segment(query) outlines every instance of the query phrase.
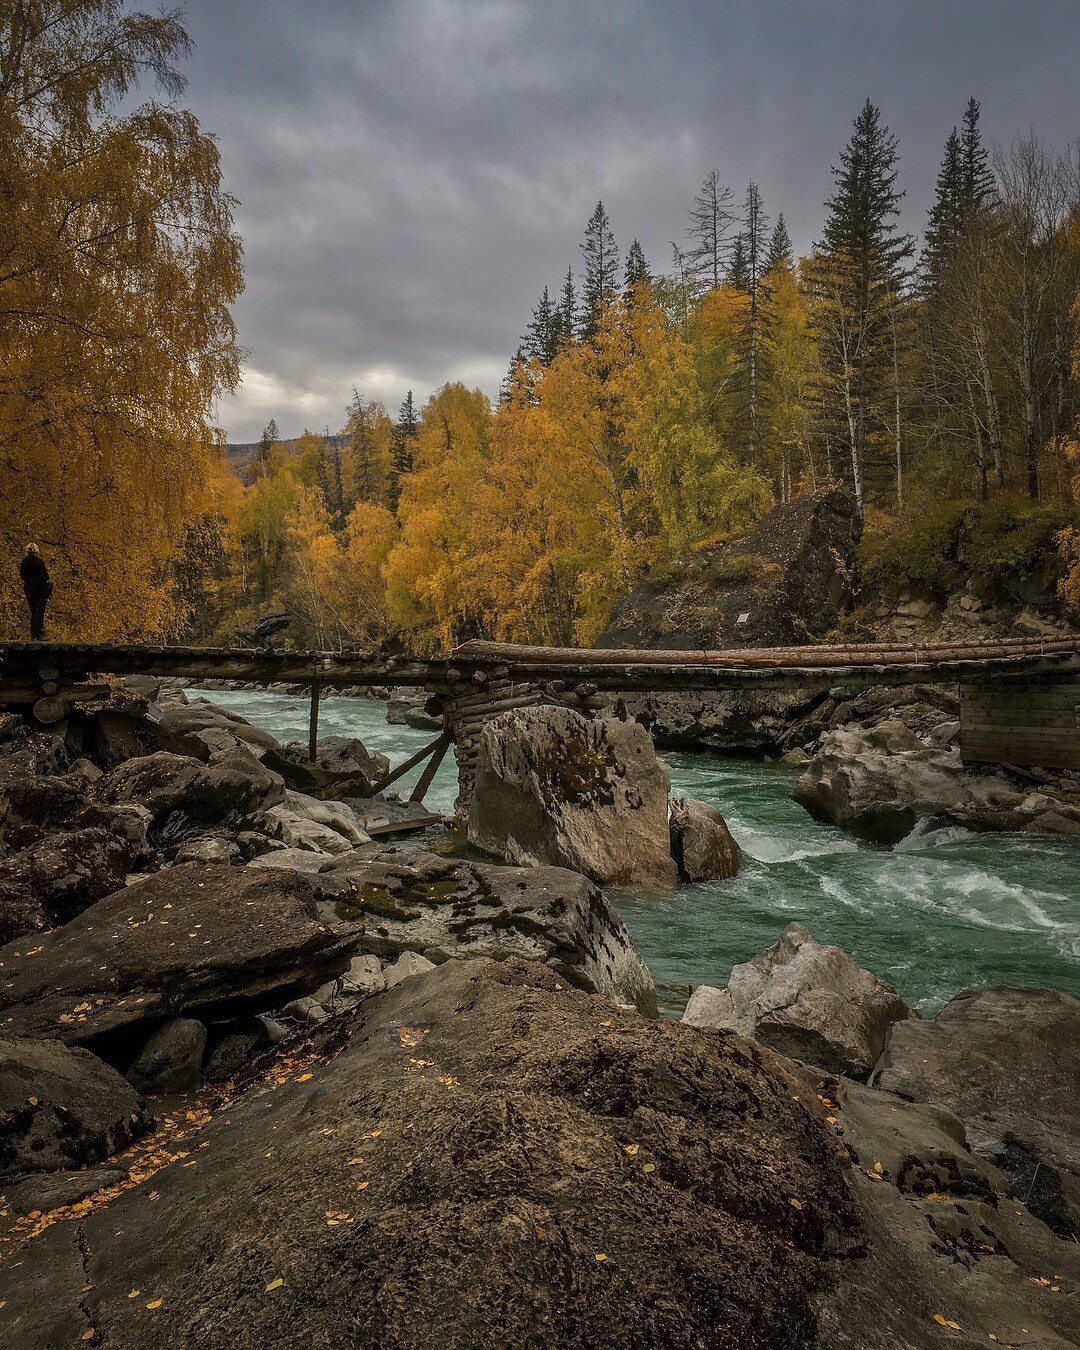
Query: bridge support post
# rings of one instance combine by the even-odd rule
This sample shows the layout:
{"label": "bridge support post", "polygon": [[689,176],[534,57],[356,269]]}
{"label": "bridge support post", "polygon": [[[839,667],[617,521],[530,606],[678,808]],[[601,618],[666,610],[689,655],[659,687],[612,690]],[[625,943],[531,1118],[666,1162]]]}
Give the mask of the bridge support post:
{"label": "bridge support post", "polygon": [[467,686],[458,693],[458,686],[451,686],[452,696],[444,705],[444,720],[447,731],[453,738],[459,789],[454,812],[455,825],[460,831],[466,827],[476,779],[476,768],[482,729],[485,723],[502,712],[537,705],[546,701],[543,691],[536,685],[514,682],[503,667],[502,673]]}
{"label": "bridge support post", "polygon": [[1080,678],[1073,676],[1033,675],[960,682],[961,757],[966,762],[982,762],[1057,769],[1080,769]]}
{"label": "bridge support post", "polygon": [[315,680],[311,686],[309,724],[309,761],[314,762],[317,757],[319,710],[321,691],[321,684]]}

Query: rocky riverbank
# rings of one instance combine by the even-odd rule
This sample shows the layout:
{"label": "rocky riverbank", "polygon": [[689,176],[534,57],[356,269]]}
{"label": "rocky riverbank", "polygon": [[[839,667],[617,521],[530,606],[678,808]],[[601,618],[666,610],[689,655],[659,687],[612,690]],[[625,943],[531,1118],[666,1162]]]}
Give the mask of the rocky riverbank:
{"label": "rocky riverbank", "polygon": [[[1047,991],[994,990],[956,1000],[930,1023],[914,1017],[890,988],[795,927],[715,992],[701,991],[684,1025],[657,1021],[653,981],[619,916],[589,877],[546,862],[512,867],[388,848],[365,834],[374,813],[393,807],[362,795],[384,764],[344,737],[322,743],[316,763],[234,716],[164,688],[40,735],[7,720],[0,735],[5,943],[0,958],[0,1343],[26,1347],[306,1347],[314,1343],[579,1346],[880,1347],[999,1343],[1068,1347],[1078,1332],[1080,1156],[1073,1131],[1054,1124],[1075,1096],[1080,1004]],[[588,814],[606,829],[617,787],[633,820],[656,768],[626,769],[648,744],[633,724],[570,726],[564,710],[534,710],[544,728],[492,726],[491,797],[511,792],[519,827],[533,787],[555,823],[548,837],[581,841]],[[676,856],[665,828],[655,854],[685,874],[698,867],[713,824],[687,802],[675,806]]]}

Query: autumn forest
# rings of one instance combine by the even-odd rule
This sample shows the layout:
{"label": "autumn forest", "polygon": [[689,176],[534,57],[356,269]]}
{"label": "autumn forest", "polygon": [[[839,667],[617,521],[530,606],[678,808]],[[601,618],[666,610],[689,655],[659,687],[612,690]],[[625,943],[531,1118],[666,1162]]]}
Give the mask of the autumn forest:
{"label": "autumn forest", "polygon": [[[94,54],[82,62],[10,7],[0,79],[0,181],[11,226],[0,239],[0,441],[6,487],[2,539],[9,560],[38,537],[57,580],[53,633],[87,641],[136,636],[219,643],[269,609],[290,613],[292,641],[326,650],[395,636],[419,651],[475,635],[537,643],[590,644],[617,603],[653,565],[745,532],[773,504],[829,483],[846,483],[871,535],[893,538],[949,503],[1005,501],[1052,524],[1057,548],[1071,553],[1079,384],[1080,170],[1076,147],[1054,148],[1028,133],[999,148],[984,144],[975,98],[946,129],[934,200],[922,221],[904,204],[900,146],[871,100],[855,110],[850,137],[821,175],[826,195],[813,248],[796,258],[779,202],[766,202],[756,184],[728,185],[719,167],[671,208],[671,256],[648,260],[635,238],[626,243],[599,201],[561,277],[537,278],[539,295],[496,399],[460,383],[410,394],[397,410],[343,390],[341,426],[285,442],[272,420],[251,457],[231,456],[210,419],[215,396],[238,381],[240,356],[228,308],[242,287],[241,252],[213,140],[169,100],[125,110],[140,79],[175,94],[186,40],[177,18],[127,17],[105,0],[84,6],[72,40]],[[6,632],[19,631],[21,598],[5,579],[0,611]],[[93,13],[120,22],[124,40],[102,46]]]}

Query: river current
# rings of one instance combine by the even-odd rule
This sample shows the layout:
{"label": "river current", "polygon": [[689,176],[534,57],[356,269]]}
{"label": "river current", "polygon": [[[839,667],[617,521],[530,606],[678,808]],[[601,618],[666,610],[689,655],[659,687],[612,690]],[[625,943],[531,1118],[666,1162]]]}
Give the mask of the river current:
{"label": "river current", "polygon": [[[960,990],[1001,983],[1055,988],[1080,998],[1080,840],[947,829],[912,836],[892,850],[861,844],[834,827],[816,823],[787,796],[796,773],[787,767],[711,755],[667,752],[673,795],[690,795],[718,806],[745,854],[742,869],[734,880],[685,886],[664,894],[631,887],[608,890],[655,977],[663,1011],[677,1013],[693,984],[725,985],[732,967],[774,942],[787,923],[798,919],[818,941],[838,944],[863,966],[892,983],[910,1005],[929,1015]],[[384,702],[330,696],[321,702],[320,735],[353,735],[397,764],[430,741],[434,733],[386,723]],[[284,740],[307,739],[308,699],[264,692],[213,690],[204,695]],[[448,756],[425,800],[435,810],[450,812],[457,789],[452,756]],[[420,769],[398,785],[406,796]]]}

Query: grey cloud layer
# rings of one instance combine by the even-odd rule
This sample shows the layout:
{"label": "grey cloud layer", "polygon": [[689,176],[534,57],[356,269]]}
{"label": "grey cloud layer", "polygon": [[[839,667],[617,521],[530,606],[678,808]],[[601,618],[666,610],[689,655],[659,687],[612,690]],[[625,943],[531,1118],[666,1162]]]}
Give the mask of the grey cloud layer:
{"label": "grey cloud layer", "polygon": [[244,388],[219,411],[231,440],[253,439],[272,415],[287,434],[341,424],[353,384],[394,409],[409,386],[421,401],[446,380],[461,378],[494,392],[542,286],[556,287],[568,264],[577,266],[583,226],[596,200],[603,197],[623,249],[637,235],[654,265],[665,267],[695,191],[713,166],[740,194],[750,176],[760,183],[770,215],[783,209],[798,247],[806,249],[819,229],[833,165],[863,98],[871,96],[900,140],[908,229],[920,229],[944,140],[971,93],[982,100],[986,135],[1007,139],[1032,127],[1059,144],[1080,134],[1073,61],[1080,32],[1080,8],[1071,0],[1006,3],[1002,0],[908,0],[727,3],[607,0],[367,0],[187,1],[187,24],[198,49],[187,64],[188,102],[218,140],[246,251],[247,291],[235,310],[249,358]]}

